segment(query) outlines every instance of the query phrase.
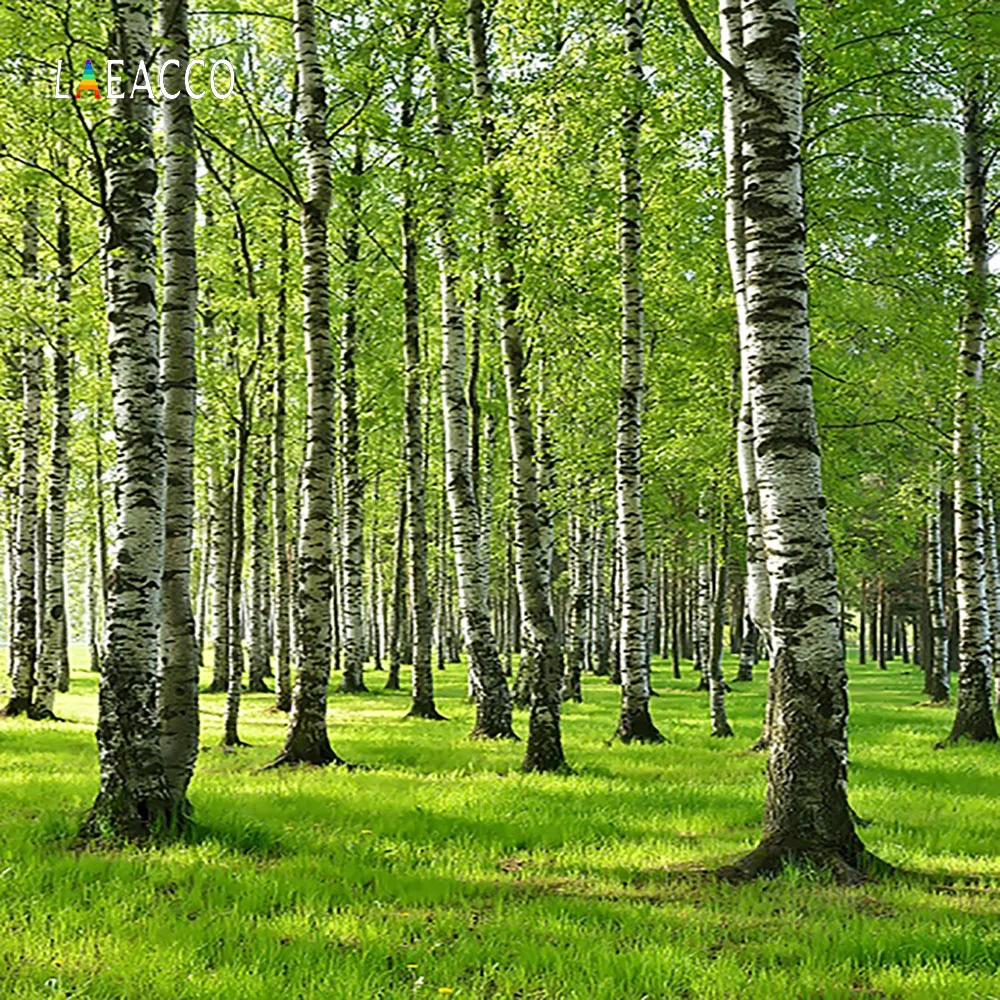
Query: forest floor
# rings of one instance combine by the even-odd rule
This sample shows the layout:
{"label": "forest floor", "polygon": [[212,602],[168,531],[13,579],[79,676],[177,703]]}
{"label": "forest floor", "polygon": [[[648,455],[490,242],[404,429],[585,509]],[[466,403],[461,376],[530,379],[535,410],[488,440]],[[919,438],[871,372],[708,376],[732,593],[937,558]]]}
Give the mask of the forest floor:
{"label": "forest floor", "polygon": [[[254,747],[233,753],[219,751],[223,697],[204,697],[201,759],[191,793],[198,828],[188,842],[166,847],[79,851],[72,840],[97,787],[95,676],[81,671],[57,708],[70,722],[0,721],[0,997],[253,1000],[440,997],[539,1000],[637,1000],[641,998],[1000,997],[1000,745],[931,749],[949,728],[951,709],[923,705],[919,667],[851,667],[851,797],[856,811],[873,822],[861,834],[876,854],[911,873],[851,889],[793,870],[772,881],[737,886],[716,882],[709,871],[755,845],[764,792],[763,757],[745,752],[759,732],[764,678],[737,687],[728,702],[736,739],[709,738],[706,695],[697,693],[689,664],[678,682],[657,662],[654,716],[670,739],[662,746],[605,745],[614,728],[618,694],[604,679],[585,678],[584,704],[566,706],[563,734],[573,776],[520,775],[520,745],[472,742],[462,667],[434,674],[445,722],[406,721],[407,693],[330,697],[333,747],[346,759],[372,768],[257,772],[280,749],[285,722],[264,694],[244,696],[241,735]],[[517,729],[527,735],[526,713],[518,712]]]}

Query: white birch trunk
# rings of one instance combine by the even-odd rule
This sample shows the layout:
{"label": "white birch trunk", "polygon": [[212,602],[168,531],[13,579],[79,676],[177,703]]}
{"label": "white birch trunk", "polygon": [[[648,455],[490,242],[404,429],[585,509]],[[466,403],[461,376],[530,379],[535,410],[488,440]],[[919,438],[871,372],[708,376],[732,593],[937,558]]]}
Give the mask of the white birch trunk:
{"label": "white birch trunk", "polygon": [[56,219],[58,260],[57,293],[58,314],[53,355],[53,390],[54,410],[51,442],[48,501],[46,506],[48,550],[45,566],[45,583],[38,660],[38,683],[33,714],[38,717],[52,717],[55,695],[66,657],[65,540],[66,506],[69,482],[70,392],[70,360],[68,326],[72,266],[69,215],[64,199],[60,196]]}
{"label": "white birch trunk", "polygon": [[954,741],[964,737],[974,741],[998,740],[989,687],[991,651],[979,422],[988,288],[988,239],[986,225],[986,184],[988,168],[984,157],[984,81],[979,74],[967,85],[962,108],[963,134],[964,270],[965,300],[960,337],[954,419],[953,452],[955,467],[955,496],[956,589],[959,626],[958,648],[959,660],[956,716],[949,738]]}
{"label": "white birch trunk", "polygon": [[949,659],[949,631],[946,613],[943,567],[944,563],[941,532],[941,511],[942,499],[939,475],[936,471],[932,493],[932,507],[927,520],[928,571],[928,599],[930,626],[932,634],[932,662],[929,673],[930,683],[928,693],[933,701],[944,702],[948,700],[950,684]]}
{"label": "white birch trunk", "polygon": [[796,0],[743,0],[743,38],[748,99],[744,103],[744,195],[746,262],[746,335],[742,362],[749,378],[758,487],[771,596],[774,694],[762,843],[726,874],[746,876],[777,869],[787,861],[806,858],[851,874],[867,859],[847,802],[847,681],[840,635],[836,575],[822,487],[819,442],[811,390],[804,212],[801,169],[802,67]]}
{"label": "white birch trunk", "polygon": [[499,255],[498,280],[501,303],[502,346],[507,394],[508,421],[514,493],[516,565],[521,608],[526,627],[527,649],[521,651],[530,657],[535,669],[529,721],[529,736],[522,766],[526,771],[555,771],[565,766],[560,729],[562,656],[545,581],[544,552],[538,513],[539,489],[529,402],[524,374],[524,349],[518,313],[520,290],[513,263],[514,233],[508,206],[508,193],[499,169],[484,18],[483,0],[467,0],[466,17],[472,67],[474,95],[479,109],[479,128],[486,165],[489,172],[488,191],[492,229]]}
{"label": "white birch trunk", "polygon": [[435,24],[434,41],[436,62],[435,89],[435,119],[439,180],[436,222],[442,333],[441,390],[444,418],[446,491],[451,518],[459,603],[465,644],[469,660],[469,679],[478,712],[471,736],[479,738],[514,738],[511,700],[489,614],[488,542],[478,500],[489,493],[488,477],[478,496],[475,488],[466,391],[466,355],[465,322],[456,291],[458,280],[458,250],[453,227],[453,187],[451,179],[451,121],[444,79],[448,54]]}
{"label": "white birch trunk", "polygon": [[[31,712],[36,677],[37,641],[36,556],[38,513],[38,473],[42,354],[34,331],[30,331],[20,346],[21,402],[20,464],[18,477],[14,547],[15,552],[12,606],[13,623],[10,629],[11,692],[3,714],[9,717]],[[25,282],[38,282],[38,205],[33,199],[26,207],[22,233],[22,274]]]}
{"label": "white birch trunk", "polygon": [[[156,186],[150,102],[139,92],[129,100],[110,102],[110,139],[105,165],[107,201],[103,231],[108,290],[109,343],[116,456],[116,527],[108,590],[108,650],[101,676],[97,735],[100,761],[100,791],[83,830],[84,836],[101,837],[110,833],[139,838],[165,822],[182,822],[183,816],[175,811],[166,779],[156,711],[161,587],[163,570],[166,454],[158,345],[159,335],[155,282],[154,194]],[[150,63],[152,0],[124,0],[114,5],[109,56],[121,59],[124,78],[134,78],[139,61]]]}
{"label": "white birch trunk", "polygon": [[341,762],[329,744],[326,724],[327,692],[331,663],[331,603],[332,589],[334,388],[329,329],[329,263],[327,243],[327,221],[331,199],[330,144],[325,129],[326,92],[319,58],[313,0],[295,0],[294,37],[299,85],[299,111],[303,129],[307,172],[307,196],[301,207],[303,310],[307,382],[306,451],[302,468],[301,515],[296,563],[296,616],[294,636],[297,671],[285,747],[274,764],[305,762],[317,764]]}
{"label": "white birch trunk", "polygon": [[187,0],[160,0],[159,25],[164,86],[179,97],[162,103],[165,148],[163,218],[161,237],[164,282],[161,324],[161,359],[163,377],[167,472],[163,593],[161,681],[159,704],[162,749],[170,793],[179,807],[184,803],[197,758],[199,733],[198,692],[200,660],[191,600],[191,559],[195,510],[194,471],[196,392],[195,333],[198,288],[195,252],[196,189],[196,162],[193,109],[183,83],[188,64]]}

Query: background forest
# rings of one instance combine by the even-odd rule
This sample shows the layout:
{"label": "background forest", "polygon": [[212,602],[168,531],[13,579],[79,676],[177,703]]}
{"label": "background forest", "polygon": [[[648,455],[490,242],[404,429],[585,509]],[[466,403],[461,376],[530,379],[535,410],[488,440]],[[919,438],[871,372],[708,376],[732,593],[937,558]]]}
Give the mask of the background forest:
{"label": "background forest", "polygon": [[[1000,477],[995,220],[1000,201],[1000,15],[989,0],[722,1],[469,0],[465,3],[15,0],[0,9],[0,524],[3,539],[0,782],[13,809],[0,826],[0,982],[11,996],[408,996],[421,991],[479,997],[990,996],[997,986],[996,710],[1000,710]],[[213,60],[232,64],[233,89],[221,98],[206,85]],[[152,946],[144,958],[125,947],[137,921]],[[138,61],[149,65],[148,99],[132,90]],[[185,69],[197,58],[199,98],[187,99]],[[127,99],[107,99],[116,58]],[[728,885],[778,871],[774,884]],[[845,651],[852,704],[848,758]]]}

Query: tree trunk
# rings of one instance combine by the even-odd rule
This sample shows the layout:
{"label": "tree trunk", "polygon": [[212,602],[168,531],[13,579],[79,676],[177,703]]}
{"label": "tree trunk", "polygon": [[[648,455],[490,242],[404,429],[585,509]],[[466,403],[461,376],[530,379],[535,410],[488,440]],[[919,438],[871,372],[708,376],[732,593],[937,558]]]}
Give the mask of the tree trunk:
{"label": "tree trunk", "polygon": [[476,704],[476,719],[471,735],[475,738],[514,738],[511,700],[489,614],[488,546],[475,483],[476,466],[473,460],[476,435],[470,433],[470,401],[475,399],[474,390],[466,394],[466,347],[464,318],[457,294],[458,247],[453,229],[453,187],[451,177],[451,119],[445,86],[445,71],[448,65],[446,48],[435,24],[434,31],[435,63],[435,124],[437,136],[438,193],[437,240],[441,303],[442,342],[441,385],[445,440],[445,484],[451,523],[460,612],[469,665],[469,678]]}
{"label": "tree trunk", "polygon": [[188,66],[187,0],[159,0],[159,33],[162,38],[163,84],[180,96],[162,103],[163,127],[165,143],[163,217],[161,240],[164,279],[161,327],[161,360],[163,381],[167,471],[163,591],[161,680],[158,705],[164,763],[169,789],[176,808],[188,808],[186,796],[197,758],[199,734],[198,688],[200,663],[190,591],[195,499],[194,472],[196,392],[195,334],[198,289],[195,251],[196,193],[196,163],[193,109],[182,83]]}
{"label": "tree trunk", "polygon": [[384,690],[400,690],[400,667],[402,660],[403,629],[406,616],[406,565],[405,556],[407,511],[406,496],[406,486],[405,481],[400,487],[399,510],[397,524],[393,576],[393,587],[390,626],[389,667]]}
{"label": "tree trunk", "polygon": [[212,576],[211,580],[213,615],[213,678],[208,690],[214,693],[221,693],[227,689],[229,662],[229,593],[232,552],[232,492],[228,475],[213,467],[210,471],[210,499],[214,512],[214,526],[212,550]]}
{"label": "tree trunk", "polygon": [[344,255],[346,263],[345,296],[346,301],[341,342],[340,394],[341,398],[341,442],[343,495],[342,528],[343,589],[342,593],[343,673],[339,691],[343,693],[360,693],[368,691],[363,679],[364,651],[363,595],[363,547],[362,508],[364,485],[359,469],[360,440],[358,419],[356,355],[357,343],[357,300],[359,293],[359,222],[361,206],[361,184],[364,171],[360,137],[356,141],[351,174],[352,185],[347,195],[351,216],[344,235]]}
{"label": "tree trunk", "polygon": [[709,692],[711,727],[711,736],[720,738],[733,737],[733,732],[727,720],[725,704],[726,685],[723,674],[723,640],[729,554],[728,519],[723,512],[720,549],[715,554],[716,568],[712,609],[711,645],[709,657]]}
{"label": "tree trunk", "polygon": [[522,767],[526,771],[550,771],[565,768],[560,727],[562,656],[545,580],[544,552],[539,519],[539,486],[525,374],[525,356],[518,311],[520,288],[514,265],[514,229],[508,207],[508,194],[502,174],[495,169],[498,152],[493,118],[491,87],[482,0],[469,0],[466,11],[475,98],[479,109],[479,126],[484,158],[489,172],[489,202],[493,235],[498,253],[497,273],[501,306],[502,349],[507,397],[508,424],[513,477],[516,562],[520,604],[526,625],[527,648],[521,651],[533,664],[529,735]]}
{"label": "tree trunk", "polygon": [[[158,350],[159,332],[155,288],[156,254],[154,231],[155,163],[153,149],[151,104],[140,89],[131,99],[111,102],[109,126],[114,140],[108,143],[105,164],[107,201],[102,229],[108,288],[107,307],[116,453],[117,524],[108,589],[108,651],[101,676],[97,735],[100,765],[100,791],[81,832],[84,837],[144,837],[162,826],[185,821],[176,810],[166,779],[156,706],[162,578],[164,565],[164,518],[166,479],[166,448]],[[134,0],[113,6],[108,58],[121,58],[125,78],[134,78],[138,64],[151,59],[152,0]]]}
{"label": "tree trunk", "polygon": [[582,702],[581,676],[585,665],[586,643],[586,626],[590,600],[589,545],[590,533],[583,518],[571,514],[569,521],[569,550],[570,614],[566,662],[562,696],[564,700]]}
{"label": "tree trunk", "polygon": [[[409,156],[404,152],[401,166],[404,188],[402,216],[402,257],[404,313],[405,421],[405,450],[407,489],[408,582],[414,629],[411,700],[408,717],[436,720],[444,719],[435,708],[431,657],[433,638],[433,612],[427,577],[427,538],[424,471],[424,446],[421,407],[421,358],[417,269],[417,244],[415,228],[413,183],[409,173]],[[401,123],[404,136],[408,139],[414,116],[412,86],[412,62],[408,55],[405,73]]]}
{"label": "tree trunk", "polygon": [[327,244],[327,219],[331,200],[330,147],[325,128],[326,94],[318,52],[313,0],[295,0],[294,37],[308,182],[306,200],[301,207],[303,310],[307,382],[306,449],[303,465],[302,506],[296,564],[295,682],[285,746],[271,766],[295,763],[325,764],[342,762],[330,746],[326,724],[327,692],[331,662],[331,627],[334,392],[329,330],[329,266]]}
{"label": "tree trunk", "polygon": [[45,567],[46,580],[38,664],[38,682],[33,713],[37,717],[52,717],[55,694],[68,653],[66,640],[65,521],[69,481],[70,393],[70,354],[68,328],[72,264],[69,217],[64,198],[60,197],[57,209],[57,247],[58,255],[57,300],[59,307],[53,356],[53,384],[54,410],[51,442],[48,502],[46,506],[48,551]]}
{"label": "tree trunk", "polygon": [[645,89],[642,62],[643,38],[642,13],[640,0],[625,0],[624,27],[627,98],[623,114],[620,166],[619,262],[621,289],[620,389],[617,418],[615,494],[621,561],[622,614],[620,623],[622,704],[616,734],[624,742],[660,743],[664,738],[651,719],[649,707],[650,685],[647,650],[648,637],[647,620],[648,583],[642,512],[641,425],[643,382],[643,300],[640,264],[641,232],[641,183],[639,149]]}
{"label": "tree trunk", "polygon": [[[737,315],[737,334],[740,347],[740,406],[737,421],[737,461],[741,486],[746,530],[746,604],[748,617],[755,625],[759,636],[767,647],[770,615],[770,589],[767,571],[757,479],[751,387],[746,363],[747,311],[747,242],[745,154],[741,138],[751,109],[745,106],[746,97],[739,82],[723,74],[723,131],[726,171],[726,244]],[[720,0],[720,50],[733,66],[742,69],[744,62],[744,31],[740,0]],[[752,663],[748,668],[741,656],[740,679],[752,679]]]}
{"label": "tree trunk", "polygon": [[818,436],[811,389],[803,195],[801,181],[802,68],[796,0],[743,0],[745,74],[754,99],[745,103],[744,157],[746,241],[746,332],[743,359],[750,387],[758,492],[771,595],[771,669],[774,685],[763,837],[759,846],[724,874],[737,878],[778,870],[787,860],[809,860],[853,877],[868,857],[855,829],[847,797],[847,679],[839,630],[836,574],[822,491]]}
{"label": "tree trunk", "polygon": [[[3,714],[11,717],[32,711],[36,671],[37,643],[36,558],[38,515],[38,476],[42,351],[35,342],[36,334],[31,330],[20,346],[21,403],[21,441],[15,536],[15,568],[12,606],[13,624],[10,641],[12,687],[10,697]],[[26,282],[36,283],[38,279],[38,205],[33,199],[26,207],[23,228],[22,273]]]}
{"label": "tree trunk", "polygon": [[268,567],[268,553],[271,533],[268,522],[268,488],[266,440],[254,445],[253,468],[253,484],[251,510],[251,635],[248,691],[262,693],[269,692],[265,680],[270,663],[270,651],[268,595],[270,591]]}
{"label": "tree trunk", "polygon": [[281,214],[279,244],[279,279],[275,341],[275,369],[272,387],[273,419],[271,438],[271,454],[272,514],[275,578],[275,706],[278,711],[291,710],[292,696],[290,666],[291,656],[291,594],[292,584],[288,534],[286,491],[285,436],[286,387],[287,383],[286,363],[287,289],[289,264],[288,216],[284,208]]}
{"label": "tree trunk", "polygon": [[974,741],[996,741],[998,737],[993,714],[989,684],[991,661],[986,551],[981,473],[981,445],[979,425],[986,311],[989,292],[989,250],[986,223],[986,186],[988,169],[984,156],[984,120],[983,77],[979,73],[966,87],[963,103],[964,262],[965,304],[960,340],[954,422],[956,582],[959,626],[959,668],[956,717],[949,738],[952,742],[964,737]]}
{"label": "tree trunk", "polygon": [[241,376],[238,388],[239,419],[237,429],[237,442],[232,484],[232,551],[229,586],[229,662],[224,717],[224,729],[221,745],[225,747],[247,746],[238,736],[238,719],[241,700],[244,665],[243,623],[244,619],[243,598],[243,575],[245,544],[245,510],[246,474],[250,435],[250,405],[246,395],[246,380]]}

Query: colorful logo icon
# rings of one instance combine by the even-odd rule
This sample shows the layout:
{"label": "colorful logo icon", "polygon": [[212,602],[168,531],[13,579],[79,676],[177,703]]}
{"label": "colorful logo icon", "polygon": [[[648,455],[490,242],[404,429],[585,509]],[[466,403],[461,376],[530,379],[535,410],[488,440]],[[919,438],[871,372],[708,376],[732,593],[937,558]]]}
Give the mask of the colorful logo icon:
{"label": "colorful logo icon", "polygon": [[76,98],[79,99],[84,91],[92,92],[96,99],[101,99],[101,95],[97,83],[91,60],[87,58],[82,78],[76,92]]}

